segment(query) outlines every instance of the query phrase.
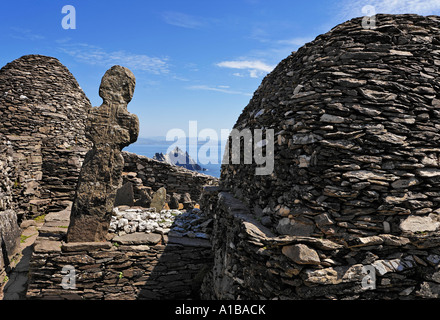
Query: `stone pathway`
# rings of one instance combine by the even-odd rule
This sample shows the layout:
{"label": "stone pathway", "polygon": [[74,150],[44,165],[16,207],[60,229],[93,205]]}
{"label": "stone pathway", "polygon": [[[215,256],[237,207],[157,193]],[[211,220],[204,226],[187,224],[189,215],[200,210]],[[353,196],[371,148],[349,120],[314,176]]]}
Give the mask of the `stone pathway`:
{"label": "stone pathway", "polygon": [[28,281],[28,277],[29,263],[32,255],[33,245],[38,236],[38,230],[43,224],[43,222],[37,222],[33,220],[27,220],[22,225],[22,230],[18,252],[11,261],[10,270],[7,275],[8,279],[1,292],[0,289],[0,300],[25,300]]}
{"label": "stone pathway", "polygon": [[10,270],[8,273],[8,279],[2,290],[0,288],[0,300],[25,300],[28,283],[28,276],[29,266],[34,246],[38,244],[36,242],[37,238],[41,239],[52,238],[67,232],[67,227],[69,223],[69,219],[72,203],[70,202],[67,208],[61,211],[47,214],[44,220],[37,222],[33,220],[24,221],[21,225],[22,231],[18,253],[11,261]]}

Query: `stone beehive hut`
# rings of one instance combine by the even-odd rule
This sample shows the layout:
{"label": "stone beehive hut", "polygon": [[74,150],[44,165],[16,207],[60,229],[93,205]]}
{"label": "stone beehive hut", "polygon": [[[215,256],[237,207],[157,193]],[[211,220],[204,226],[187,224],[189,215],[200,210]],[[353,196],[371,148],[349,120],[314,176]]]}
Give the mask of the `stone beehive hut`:
{"label": "stone beehive hut", "polygon": [[[377,15],[375,29],[363,29],[361,17],[339,25],[299,49],[284,60],[265,78],[235,125],[236,129],[273,129],[275,134],[274,145],[274,169],[271,175],[255,175],[255,165],[235,164],[222,165],[221,186],[244,203],[242,207],[230,204],[216,210],[230,213],[219,217],[214,245],[217,263],[214,269],[213,297],[271,298],[285,296],[290,298],[339,297],[439,297],[440,287],[436,269],[440,260],[439,234],[440,220],[440,77],[440,17],[411,15]],[[360,282],[366,277],[367,264],[375,267],[376,291],[364,290],[373,288]],[[220,202],[228,202],[226,193],[221,193]],[[234,215],[235,207],[240,213]]]}
{"label": "stone beehive hut", "polygon": [[[253,166],[231,165],[223,167],[222,177],[223,185],[246,198],[250,205],[260,207],[271,219],[279,234],[323,235],[327,237],[344,237],[377,234],[389,229],[398,233],[400,218],[407,216],[427,217],[440,207],[440,170],[438,157],[440,150],[440,84],[439,80],[440,54],[440,39],[439,18],[409,15],[395,16],[378,15],[376,30],[363,30],[360,19],[351,20],[318,37],[281,62],[271,74],[267,76],[239,118],[235,128],[275,129],[275,164],[273,174],[257,176]],[[285,226],[284,219],[289,219],[292,223]]]}
{"label": "stone beehive hut", "polygon": [[63,200],[72,200],[83,157],[90,143],[86,140],[84,132],[84,121],[91,106],[89,101],[73,76],[57,59],[38,55],[28,55],[15,60],[3,67],[0,71],[0,134],[10,141],[13,149],[13,160],[15,169],[13,181],[13,191],[14,197],[19,206],[19,213],[32,212],[44,208],[54,209],[60,206]]}

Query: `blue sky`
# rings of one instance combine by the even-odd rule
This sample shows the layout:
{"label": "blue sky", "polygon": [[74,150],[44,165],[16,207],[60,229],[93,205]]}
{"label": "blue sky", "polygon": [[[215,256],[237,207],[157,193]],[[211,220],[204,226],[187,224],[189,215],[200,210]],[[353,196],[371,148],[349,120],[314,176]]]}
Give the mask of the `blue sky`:
{"label": "blue sky", "polygon": [[[171,1],[129,0],[125,1],[45,0],[21,0],[17,1],[2,1],[0,8],[0,66],[26,54],[42,54],[58,58],[74,75],[94,106],[99,106],[102,101],[97,93],[101,78],[107,69],[116,64],[125,66],[132,70],[137,80],[135,94],[128,111],[139,115],[141,127],[140,137],[165,136],[169,129],[178,128],[188,131],[188,123],[193,120],[197,121],[199,130],[206,128],[214,129],[220,134],[220,129],[231,129],[235,122],[266,74],[293,51],[338,24],[353,17],[363,16],[362,8],[366,5],[372,5],[378,13],[399,13],[440,14],[440,0],[387,0],[381,1],[341,0],[337,1],[329,0],[290,1],[284,0],[175,0]],[[61,22],[66,15],[61,12],[64,5],[73,5],[76,12],[76,29],[63,30]]]}

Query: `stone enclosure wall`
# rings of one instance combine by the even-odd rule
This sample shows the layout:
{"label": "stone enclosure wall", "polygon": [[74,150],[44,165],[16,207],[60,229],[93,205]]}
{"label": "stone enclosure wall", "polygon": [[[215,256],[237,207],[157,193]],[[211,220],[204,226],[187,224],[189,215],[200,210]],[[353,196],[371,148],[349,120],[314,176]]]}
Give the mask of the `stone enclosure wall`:
{"label": "stone enclosure wall", "polygon": [[12,160],[13,151],[9,143],[0,135],[0,287],[6,275],[6,270],[12,257],[16,252],[20,234],[20,229],[17,223],[17,217],[16,212],[17,206],[14,201],[12,193],[14,177],[14,164]]}
{"label": "stone enclosure wall", "polygon": [[[125,162],[124,169],[124,183],[131,182],[133,186],[135,195],[135,199],[140,200],[143,192],[147,192],[149,198],[153,191],[157,191],[160,188],[164,187],[169,195],[175,195],[183,203],[187,201],[194,203],[198,202],[202,192],[204,185],[217,185],[219,179],[208,175],[202,174],[163,162],[152,159],[147,157],[124,151],[123,154]],[[151,200],[147,199],[144,203],[148,204]],[[188,200],[183,200],[186,193]]]}
{"label": "stone enclosure wall", "polygon": [[[46,217],[46,221],[35,244],[33,256],[31,261],[30,282],[27,294],[27,299],[82,299],[105,300],[168,299],[198,299],[202,280],[212,265],[212,254],[209,240],[168,234],[137,232],[128,234],[116,235],[108,242],[65,242],[66,227],[69,223],[69,210],[59,213],[51,213]],[[74,282],[69,281],[69,275],[74,277]]]}
{"label": "stone enclosure wall", "polygon": [[376,236],[359,237],[356,241],[349,243],[329,240],[321,237],[294,235],[277,235],[261,224],[259,217],[255,217],[247,205],[217,187],[207,187],[201,202],[204,209],[215,217],[212,238],[214,258],[214,266],[202,285],[202,298],[207,299],[340,299],[434,299],[440,297],[440,272],[438,268],[440,262],[439,237],[425,234],[409,234],[402,236],[383,234]]}

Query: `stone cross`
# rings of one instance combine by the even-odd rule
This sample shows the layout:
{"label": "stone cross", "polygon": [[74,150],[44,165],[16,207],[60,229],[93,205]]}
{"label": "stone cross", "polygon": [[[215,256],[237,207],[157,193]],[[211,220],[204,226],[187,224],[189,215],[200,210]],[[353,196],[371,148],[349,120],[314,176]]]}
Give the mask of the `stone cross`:
{"label": "stone cross", "polygon": [[122,182],[122,173],[124,165],[124,160],[120,150],[136,141],[139,133],[139,121],[137,116],[128,112],[127,107],[133,96],[135,85],[135,78],[132,72],[126,68],[119,66],[114,66],[105,73],[102,79],[99,94],[103,101],[100,107],[90,109],[86,125],[86,135],[93,143],[93,148],[86,154],[80,174],[75,197],[72,208],[67,238],[67,242],[96,242],[105,241],[111,219],[116,193]]}

